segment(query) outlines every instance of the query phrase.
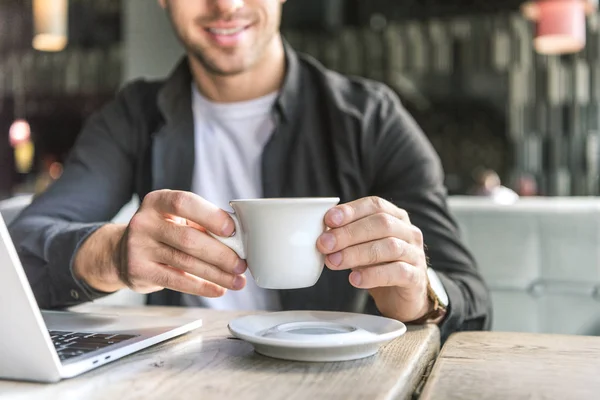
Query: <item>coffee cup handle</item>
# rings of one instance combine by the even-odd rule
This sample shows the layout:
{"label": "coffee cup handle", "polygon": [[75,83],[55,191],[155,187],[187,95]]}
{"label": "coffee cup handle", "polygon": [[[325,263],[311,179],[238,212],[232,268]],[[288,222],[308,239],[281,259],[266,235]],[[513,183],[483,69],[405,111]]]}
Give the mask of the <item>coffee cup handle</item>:
{"label": "coffee cup handle", "polygon": [[216,235],[210,232],[207,232],[220,242],[224,244],[235,252],[242,259],[246,259],[246,252],[245,245],[243,241],[243,236],[244,236],[240,221],[236,214],[231,212],[227,212],[233,220],[235,225],[235,234],[230,237],[224,237]]}

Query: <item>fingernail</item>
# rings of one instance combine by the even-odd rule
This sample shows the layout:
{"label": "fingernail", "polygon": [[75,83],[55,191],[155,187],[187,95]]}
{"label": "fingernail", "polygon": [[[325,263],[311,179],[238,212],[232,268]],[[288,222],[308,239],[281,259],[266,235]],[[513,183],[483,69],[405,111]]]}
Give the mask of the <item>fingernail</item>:
{"label": "fingernail", "polygon": [[325,249],[329,250],[333,250],[334,248],[336,243],[335,236],[329,233],[325,233],[323,234],[322,234],[320,239],[321,243]]}
{"label": "fingernail", "polygon": [[342,260],[342,254],[341,252],[338,252],[331,254],[327,257],[330,263],[335,266],[339,266],[341,264]]}
{"label": "fingernail", "polygon": [[242,289],[245,281],[243,276],[239,275],[234,278],[233,284],[233,288],[237,290]]}
{"label": "fingernail", "polygon": [[343,213],[341,210],[337,209],[332,209],[330,212],[330,220],[337,226],[341,225],[343,221],[344,217]]}
{"label": "fingernail", "polygon": [[232,220],[228,218],[224,224],[222,228],[222,236],[229,237],[233,235],[235,228],[233,221],[230,221]]}
{"label": "fingernail", "polygon": [[239,275],[245,272],[247,267],[246,263],[245,261],[240,259],[236,265],[233,271],[235,274]]}
{"label": "fingernail", "polygon": [[360,286],[362,282],[362,277],[360,272],[354,271],[353,271],[350,276],[351,283],[356,286]]}

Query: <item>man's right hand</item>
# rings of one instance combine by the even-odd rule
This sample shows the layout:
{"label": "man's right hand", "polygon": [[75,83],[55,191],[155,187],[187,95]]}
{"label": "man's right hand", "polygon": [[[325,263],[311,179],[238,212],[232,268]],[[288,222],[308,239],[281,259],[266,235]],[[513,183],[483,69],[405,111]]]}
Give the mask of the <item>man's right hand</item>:
{"label": "man's right hand", "polygon": [[141,293],[150,293],[164,288],[205,297],[218,297],[223,295],[227,289],[242,290],[246,282],[243,274],[247,268],[245,261],[239,258],[235,252],[209,235],[206,231],[222,236],[232,236],[235,228],[234,222],[226,212],[193,193],[181,191],[161,190],[149,193],[144,199],[139,209],[127,226],[110,224],[99,229],[87,239],[76,254],[74,266],[75,275],[97,290],[111,292],[127,287]]}

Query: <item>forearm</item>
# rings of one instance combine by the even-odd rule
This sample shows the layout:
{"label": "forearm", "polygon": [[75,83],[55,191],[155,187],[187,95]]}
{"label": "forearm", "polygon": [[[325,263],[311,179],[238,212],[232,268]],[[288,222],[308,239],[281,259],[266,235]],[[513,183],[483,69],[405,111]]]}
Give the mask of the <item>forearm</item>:
{"label": "forearm", "polygon": [[119,278],[118,272],[119,256],[119,244],[127,226],[123,224],[106,224],[97,230],[85,240],[74,256],[73,265],[73,273],[76,278],[83,281],[94,290],[108,293],[123,289],[125,286]]}
{"label": "forearm", "polygon": [[72,270],[73,257],[77,250],[91,234],[101,227],[102,223],[71,223],[55,218],[31,215],[19,217],[10,225],[9,230],[31,287],[40,308],[56,308],[70,306],[94,299],[94,294],[90,293],[75,277]]}
{"label": "forearm", "polygon": [[[395,200],[397,206],[407,211],[410,216],[411,223],[420,229],[423,233],[425,247],[425,253],[428,259],[428,264],[438,274],[449,297],[449,304],[448,311],[445,317],[439,324],[444,342],[450,334],[457,331],[489,329],[491,324],[491,301],[489,293],[472,255],[461,240],[459,230],[446,204],[446,196],[441,183],[434,183],[420,188],[416,182],[408,182],[405,186],[415,188],[411,191],[386,193],[385,197]],[[423,178],[421,185],[427,181]]]}
{"label": "forearm", "polygon": [[[94,283],[110,269],[110,258],[116,238],[120,237],[116,227],[107,224],[132,197],[135,187],[136,168],[140,163],[141,149],[146,149],[145,136],[140,136],[139,120],[144,110],[142,104],[144,84],[127,85],[118,95],[116,99],[103,107],[87,121],[67,159],[61,177],[36,198],[21,214],[11,226],[10,231],[39,305],[43,308],[63,307],[95,299],[106,294],[94,291]],[[119,286],[113,284],[100,287],[104,289],[115,289]],[[96,274],[90,273],[95,262],[99,265]],[[105,246],[99,244],[104,238]],[[84,284],[77,276],[86,280]]]}
{"label": "forearm", "polygon": [[448,313],[439,324],[443,341],[453,332],[464,330],[487,329],[491,326],[491,301],[489,293],[472,255],[460,238],[458,226],[447,205],[447,192],[444,185],[445,175],[438,155],[426,136],[401,104],[396,94],[387,90],[383,99],[373,127],[372,144],[368,149],[367,156],[372,166],[370,175],[372,179],[370,193],[388,200],[408,213],[412,225],[420,229],[423,235],[428,264],[438,274],[449,297]]}

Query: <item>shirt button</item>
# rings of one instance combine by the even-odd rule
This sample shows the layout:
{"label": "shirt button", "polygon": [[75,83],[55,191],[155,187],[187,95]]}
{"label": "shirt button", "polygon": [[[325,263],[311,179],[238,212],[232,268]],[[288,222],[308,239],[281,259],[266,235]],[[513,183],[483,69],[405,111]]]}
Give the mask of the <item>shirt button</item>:
{"label": "shirt button", "polygon": [[74,289],[70,291],[71,297],[75,299],[78,299],[79,297],[79,293],[75,290]]}

